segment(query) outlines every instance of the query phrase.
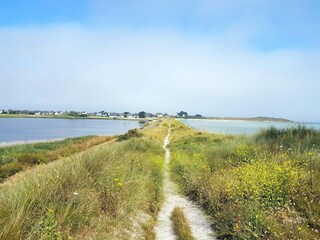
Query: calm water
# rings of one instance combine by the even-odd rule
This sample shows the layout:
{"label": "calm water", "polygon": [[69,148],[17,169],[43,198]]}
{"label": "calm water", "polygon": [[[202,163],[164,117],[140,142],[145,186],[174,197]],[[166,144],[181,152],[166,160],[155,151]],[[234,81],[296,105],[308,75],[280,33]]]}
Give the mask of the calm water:
{"label": "calm water", "polygon": [[[270,122],[243,121],[231,120],[209,120],[203,119],[199,120],[187,119],[183,119],[182,122],[189,126],[198,130],[205,131],[212,133],[236,134],[253,134],[259,131],[260,129],[265,128],[272,126],[279,128],[283,128],[297,125],[297,123]],[[320,130],[320,123],[303,123],[305,126],[314,128]]]}
{"label": "calm water", "polygon": [[75,137],[89,135],[111,135],[122,134],[130,129],[137,128],[141,126],[138,121],[118,120],[104,120],[72,119],[43,119],[39,118],[35,119],[27,118],[0,118],[0,143],[7,142],[33,141],[59,139],[70,137]]}

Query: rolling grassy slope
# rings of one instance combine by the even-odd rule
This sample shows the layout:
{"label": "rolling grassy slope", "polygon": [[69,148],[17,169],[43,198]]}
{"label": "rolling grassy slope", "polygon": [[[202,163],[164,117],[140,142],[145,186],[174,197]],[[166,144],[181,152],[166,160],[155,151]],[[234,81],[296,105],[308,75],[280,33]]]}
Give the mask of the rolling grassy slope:
{"label": "rolling grassy slope", "polygon": [[0,239],[126,239],[131,238],[133,234],[142,234],[134,223],[145,214],[152,216],[156,215],[161,199],[161,195],[163,163],[163,156],[162,141],[167,131],[165,126],[161,125],[154,129],[141,130],[142,137],[133,137],[127,140],[110,144],[103,144],[79,154],[73,156],[68,159],[58,160],[46,165],[34,167],[31,171],[23,172],[18,179],[10,179],[0,186]]}
{"label": "rolling grassy slope", "polygon": [[162,145],[170,125],[172,130],[170,143],[171,157],[170,166],[173,180],[177,182],[184,193],[203,207],[210,217],[220,239],[319,239],[320,223],[320,132],[302,127],[281,130],[265,129],[253,137],[209,134],[202,132],[197,132],[174,120],[152,122],[142,129],[129,132],[118,138],[118,142],[102,144],[66,159],[54,161],[46,165],[36,166],[30,170],[19,174],[19,178],[10,178],[0,186],[0,239],[127,239],[136,238],[154,239],[155,235],[152,228],[162,201],[162,189],[164,152]]}
{"label": "rolling grassy slope", "polygon": [[110,140],[115,137],[89,136],[84,136],[86,137],[68,138],[63,140],[50,142],[43,142],[37,143],[16,145],[4,147],[0,147],[0,182],[13,175],[19,172],[39,164],[45,164],[53,161],[60,158],[70,156],[78,152],[84,151],[94,146]]}
{"label": "rolling grassy slope", "polygon": [[252,137],[224,135],[217,135],[197,132],[184,126],[180,123],[175,123],[172,133],[171,149],[172,153],[171,168],[175,179],[180,185],[185,194],[202,205],[212,219],[213,225],[221,239],[320,239],[320,164],[319,143],[320,132],[302,127],[282,130],[267,129]]}

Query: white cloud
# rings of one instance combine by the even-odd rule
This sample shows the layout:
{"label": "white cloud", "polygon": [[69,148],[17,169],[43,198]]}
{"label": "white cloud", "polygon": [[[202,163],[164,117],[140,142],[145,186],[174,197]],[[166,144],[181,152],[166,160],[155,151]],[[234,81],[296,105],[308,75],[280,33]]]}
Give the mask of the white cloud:
{"label": "white cloud", "polygon": [[134,111],[138,110],[172,112],[180,110],[209,115],[236,116],[242,115],[249,116],[264,115],[302,120],[320,120],[319,111],[313,110],[320,99],[318,92],[320,71],[316,63],[320,61],[318,52],[310,52],[299,50],[280,50],[269,52],[261,52],[247,49],[242,39],[237,41],[232,34],[227,33],[211,38],[198,38],[172,31],[156,30],[133,31],[125,29],[115,31],[107,30],[89,30],[76,25],[62,25],[58,26],[19,28],[0,28],[0,80],[1,84],[0,107],[78,109],[99,110]]}

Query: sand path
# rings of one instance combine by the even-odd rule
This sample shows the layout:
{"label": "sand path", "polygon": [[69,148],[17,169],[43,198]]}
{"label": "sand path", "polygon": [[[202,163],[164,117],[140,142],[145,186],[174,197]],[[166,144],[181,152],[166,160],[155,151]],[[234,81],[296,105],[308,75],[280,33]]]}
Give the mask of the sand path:
{"label": "sand path", "polygon": [[191,229],[193,236],[198,240],[204,240],[215,239],[213,230],[211,228],[209,219],[197,205],[178,193],[177,187],[175,183],[170,180],[169,173],[170,151],[168,147],[171,130],[169,129],[168,135],[166,137],[164,141],[165,157],[164,189],[164,194],[165,200],[159,213],[157,225],[155,227],[156,239],[161,240],[175,240],[176,237],[173,231],[172,223],[170,217],[172,212],[175,207],[180,207],[183,211],[187,219]]}

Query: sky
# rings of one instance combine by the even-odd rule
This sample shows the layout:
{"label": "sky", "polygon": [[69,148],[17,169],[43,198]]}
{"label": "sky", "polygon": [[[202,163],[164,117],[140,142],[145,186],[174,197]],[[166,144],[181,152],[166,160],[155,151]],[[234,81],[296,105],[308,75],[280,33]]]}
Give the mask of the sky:
{"label": "sky", "polygon": [[297,121],[320,121],[320,90],[320,1],[316,0],[118,0],[14,0],[0,0],[0,108],[59,110],[135,112],[141,111],[174,113],[183,110],[191,114],[201,114],[205,116],[253,117],[258,116],[281,117]]}

